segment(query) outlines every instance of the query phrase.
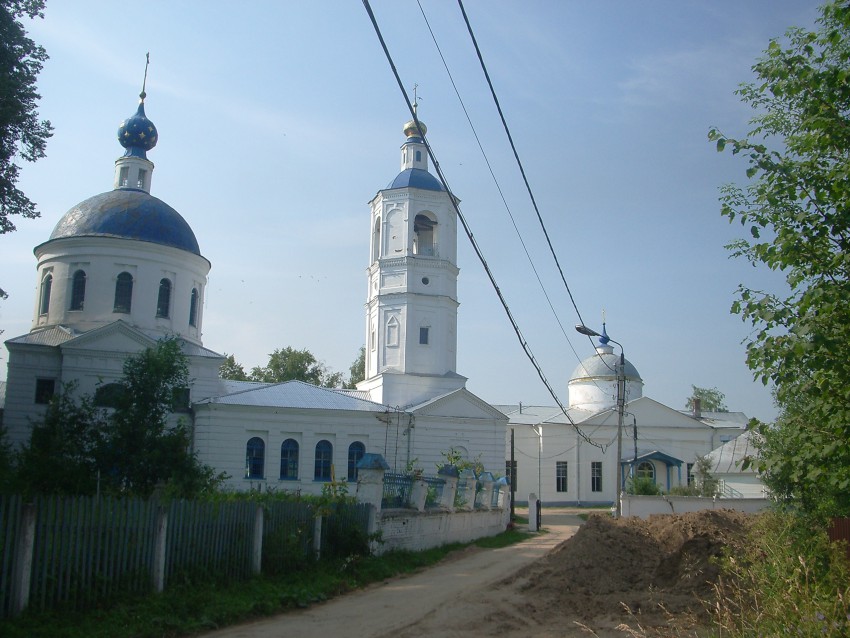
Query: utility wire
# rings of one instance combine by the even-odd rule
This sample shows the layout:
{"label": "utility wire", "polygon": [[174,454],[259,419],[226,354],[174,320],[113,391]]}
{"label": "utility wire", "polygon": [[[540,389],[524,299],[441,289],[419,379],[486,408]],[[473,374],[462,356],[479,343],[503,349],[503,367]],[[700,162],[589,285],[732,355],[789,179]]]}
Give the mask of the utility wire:
{"label": "utility wire", "polygon": [[[520,343],[527,357],[534,367],[539,377],[567,419],[581,437],[589,444],[600,449],[604,452],[605,448],[588,437],[571,418],[549,382],[522,333],[510,309],[480,248],[474,238],[472,231],[457,204],[457,200],[450,188],[434,153],[426,137],[422,135],[422,139],[435,170],[464,229],[470,242],[492,285]],[[422,132],[422,128],[399,74],[376,20],[368,0],[362,0],[403,97],[416,127],[417,131]]]}
{"label": "utility wire", "polygon": [[[506,134],[524,183],[558,271],[580,323],[585,324],[563,271],[552,243],[521,161],[503,111],[499,101],[481,52],[464,7],[462,0],[458,0],[458,4],[481,66]],[[610,365],[599,355],[604,364],[614,372]],[[587,337],[592,342],[593,338]]]}

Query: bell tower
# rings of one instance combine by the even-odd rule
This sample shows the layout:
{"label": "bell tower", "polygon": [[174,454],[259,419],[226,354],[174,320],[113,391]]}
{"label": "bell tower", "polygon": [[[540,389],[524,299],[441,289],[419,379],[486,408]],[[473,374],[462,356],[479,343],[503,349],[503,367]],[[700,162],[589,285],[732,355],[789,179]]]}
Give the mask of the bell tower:
{"label": "bell tower", "polygon": [[370,204],[370,260],[366,309],[366,338],[365,379],[357,388],[369,391],[372,400],[395,406],[406,407],[464,387],[466,379],[456,373],[457,329],[457,215],[449,195],[439,180],[428,172],[428,153],[425,143],[426,125],[410,120],[402,127],[406,139],[401,148],[401,171],[385,189],[379,191]]}

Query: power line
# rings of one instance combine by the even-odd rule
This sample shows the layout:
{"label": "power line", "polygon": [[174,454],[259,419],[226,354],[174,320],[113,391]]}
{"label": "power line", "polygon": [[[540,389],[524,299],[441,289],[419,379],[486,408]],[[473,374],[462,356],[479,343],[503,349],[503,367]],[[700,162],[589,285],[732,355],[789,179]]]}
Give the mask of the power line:
{"label": "power line", "polygon": [[[508,318],[520,344],[527,357],[534,367],[539,377],[567,419],[577,432],[587,443],[604,451],[603,447],[590,439],[575,423],[570,416],[550,384],[521,331],[506,301],[484,256],[473,235],[472,231],[457,204],[457,200],[450,187],[431,146],[423,133],[422,139],[440,181],[447,193],[457,216],[461,223],[473,248],[489,279]],[[362,0],[365,8],[369,16],[381,45],[417,130],[421,133],[422,129],[416,113],[410,100],[382,34],[368,0]]]}

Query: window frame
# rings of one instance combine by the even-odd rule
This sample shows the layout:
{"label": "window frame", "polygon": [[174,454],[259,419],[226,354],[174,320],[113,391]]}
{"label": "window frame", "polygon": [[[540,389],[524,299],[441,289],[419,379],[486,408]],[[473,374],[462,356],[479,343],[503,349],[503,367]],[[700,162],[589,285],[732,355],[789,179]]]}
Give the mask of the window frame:
{"label": "window frame", "polygon": [[603,484],[602,461],[591,461],[591,492],[598,493],[603,492]]}
{"label": "window frame", "polygon": [[71,284],[71,292],[69,306],[69,311],[84,311],[87,276],[84,270],[78,269],[73,273]]}
{"label": "window frame", "polygon": [[[265,442],[262,437],[254,436],[247,441],[245,449],[245,479],[250,480],[263,480],[265,476]],[[259,466],[259,472],[256,471]]]}
{"label": "window frame", "polygon": [[173,285],[170,279],[165,277],[160,280],[157,297],[156,318],[170,318],[170,309]]}
{"label": "window frame", "polygon": [[288,438],[281,443],[281,455],[279,479],[287,481],[298,480],[300,467],[299,468],[300,445],[294,438]]}
{"label": "window frame", "polygon": [[348,481],[356,481],[358,477],[357,464],[363,457],[366,449],[364,443],[360,441],[354,441],[349,445],[348,452],[348,470],[347,477]]}
{"label": "window frame", "polygon": [[48,405],[51,399],[56,393],[56,378],[41,377],[37,377],[35,381],[34,403],[38,405]]}
{"label": "window frame", "polygon": [[49,314],[50,300],[52,289],[53,277],[52,273],[48,272],[41,279],[39,299],[39,316],[45,316]]}
{"label": "window frame", "polygon": [[134,279],[133,275],[127,271],[123,271],[116,276],[115,292],[113,308],[113,313],[130,314],[132,310],[132,298]]}
{"label": "window frame", "polygon": [[192,327],[197,327],[198,323],[198,310],[200,294],[197,287],[193,287],[190,295],[189,324]]}
{"label": "window frame", "polygon": [[314,481],[321,482],[331,482],[331,468],[333,464],[333,444],[324,438],[316,443],[314,450]]}
{"label": "window frame", "polygon": [[568,492],[568,461],[556,461],[556,492],[563,493]]}

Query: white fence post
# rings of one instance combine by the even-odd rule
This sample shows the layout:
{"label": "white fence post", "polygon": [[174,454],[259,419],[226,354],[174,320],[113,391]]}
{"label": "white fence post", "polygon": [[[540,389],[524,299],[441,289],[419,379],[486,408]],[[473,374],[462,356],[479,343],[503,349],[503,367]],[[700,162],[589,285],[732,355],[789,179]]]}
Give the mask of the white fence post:
{"label": "white fence post", "polygon": [[23,504],[14,551],[14,561],[11,587],[12,591],[11,608],[12,617],[18,616],[28,606],[32,573],[32,564],[35,539],[36,509],[34,503]]}
{"label": "white fence post", "polygon": [[358,502],[371,504],[376,507],[379,514],[382,506],[384,473],[390,468],[381,454],[365,453],[357,464],[357,486],[356,497]]}
{"label": "white fence post", "polygon": [[165,507],[161,506],[158,508],[155,534],[153,563],[152,570],[152,576],[154,591],[160,593],[164,590],[165,582],[165,565],[168,519],[168,515]]}
{"label": "white fence post", "polygon": [[262,555],[263,543],[264,521],[264,510],[262,506],[257,506],[255,511],[254,530],[252,552],[252,573],[256,575],[260,574],[262,569]]}

